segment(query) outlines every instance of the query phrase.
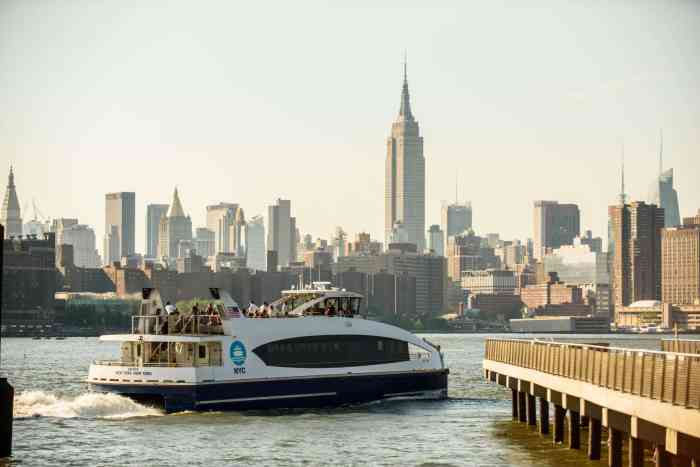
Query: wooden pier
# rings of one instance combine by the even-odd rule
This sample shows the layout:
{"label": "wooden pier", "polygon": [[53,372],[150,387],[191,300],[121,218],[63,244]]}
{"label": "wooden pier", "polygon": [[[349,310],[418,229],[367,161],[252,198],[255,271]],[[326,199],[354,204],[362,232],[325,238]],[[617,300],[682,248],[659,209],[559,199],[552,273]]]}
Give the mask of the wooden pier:
{"label": "wooden pier", "polygon": [[[626,440],[629,466],[635,467],[644,465],[645,452],[659,466],[700,466],[700,353],[660,352],[548,341],[505,339],[487,339],[483,366],[486,379],[511,389],[513,418],[539,428],[540,434],[547,435],[550,431],[550,403],[553,407],[553,439],[555,443],[565,442],[565,424],[567,433],[566,442],[571,449],[581,449],[581,425],[588,431],[588,459],[600,459],[603,428],[607,430],[608,466],[622,466],[623,446]],[[539,418],[535,412],[539,404]]]}

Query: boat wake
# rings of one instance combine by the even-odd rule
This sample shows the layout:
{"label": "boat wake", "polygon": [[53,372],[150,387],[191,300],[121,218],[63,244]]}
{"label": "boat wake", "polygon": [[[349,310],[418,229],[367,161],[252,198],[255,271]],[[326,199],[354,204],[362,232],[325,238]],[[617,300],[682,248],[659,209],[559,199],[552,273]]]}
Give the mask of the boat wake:
{"label": "boat wake", "polygon": [[84,393],[73,398],[67,397],[59,397],[53,394],[42,391],[27,391],[16,395],[14,402],[14,416],[18,418],[39,417],[123,419],[136,417],[159,416],[165,414],[160,410],[142,405],[128,398],[115,394],[93,393]]}

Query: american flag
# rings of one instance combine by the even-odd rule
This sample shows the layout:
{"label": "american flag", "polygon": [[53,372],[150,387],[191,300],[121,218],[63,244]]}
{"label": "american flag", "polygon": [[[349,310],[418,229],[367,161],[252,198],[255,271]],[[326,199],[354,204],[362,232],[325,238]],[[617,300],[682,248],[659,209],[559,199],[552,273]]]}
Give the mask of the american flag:
{"label": "american flag", "polygon": [[226,310],[225,314],[227,318],[239,318],[243,317],[243,316],[240,310],[237,306],[230,306],[226,308]]}

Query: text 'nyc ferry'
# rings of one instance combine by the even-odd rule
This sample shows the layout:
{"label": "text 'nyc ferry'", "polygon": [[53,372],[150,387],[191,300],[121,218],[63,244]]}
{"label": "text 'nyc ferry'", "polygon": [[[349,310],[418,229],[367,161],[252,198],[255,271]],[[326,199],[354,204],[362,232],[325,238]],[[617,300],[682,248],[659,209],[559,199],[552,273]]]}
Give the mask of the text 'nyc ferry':
{"label": "text 'nyc ferry'", "polygon": [[163,406],[166,412],[189,410],[235,410],[277,408],[322,407],[399,397],[414,398],[446,398],[448,371],[439,348],[431,343],[397,327],[364,318],[359,314],[361,295],[332,287],[327,283],[316,283],[306,288],[284,291],[281,298],[270,305],[267,319],[252,319],[244,314],[227,292],[211,288],[212,300],[206,313],[195,311],[166,313],[157,290],[144,288],[139,316],[132,317],[132,334],[101,336],[100,340],[120,342],[120,359],[115,361],[96,361],[90,366],[88,382],[94,391],[118,393],[145,402]]}

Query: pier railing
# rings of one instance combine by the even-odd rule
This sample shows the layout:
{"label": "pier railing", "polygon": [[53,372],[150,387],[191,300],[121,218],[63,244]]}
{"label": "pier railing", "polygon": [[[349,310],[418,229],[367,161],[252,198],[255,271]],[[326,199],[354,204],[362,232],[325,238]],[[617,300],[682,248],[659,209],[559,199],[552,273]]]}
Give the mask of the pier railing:
{"label": "pier railing", "polygon": [[669,339],[665,339],[661,341],[661,350],[668,352],[676,352],[692,354],[696,354],[700,355],[700,340]]}
{"label": "pier railing", "polygon": [[700,409],[700,355],[694,355],[689,353],[661,352],[580,344],[531,340],[503,339],[487,339],[485,353],[486,359],[580,381],[622,392],[670,403],[688,408]]}

